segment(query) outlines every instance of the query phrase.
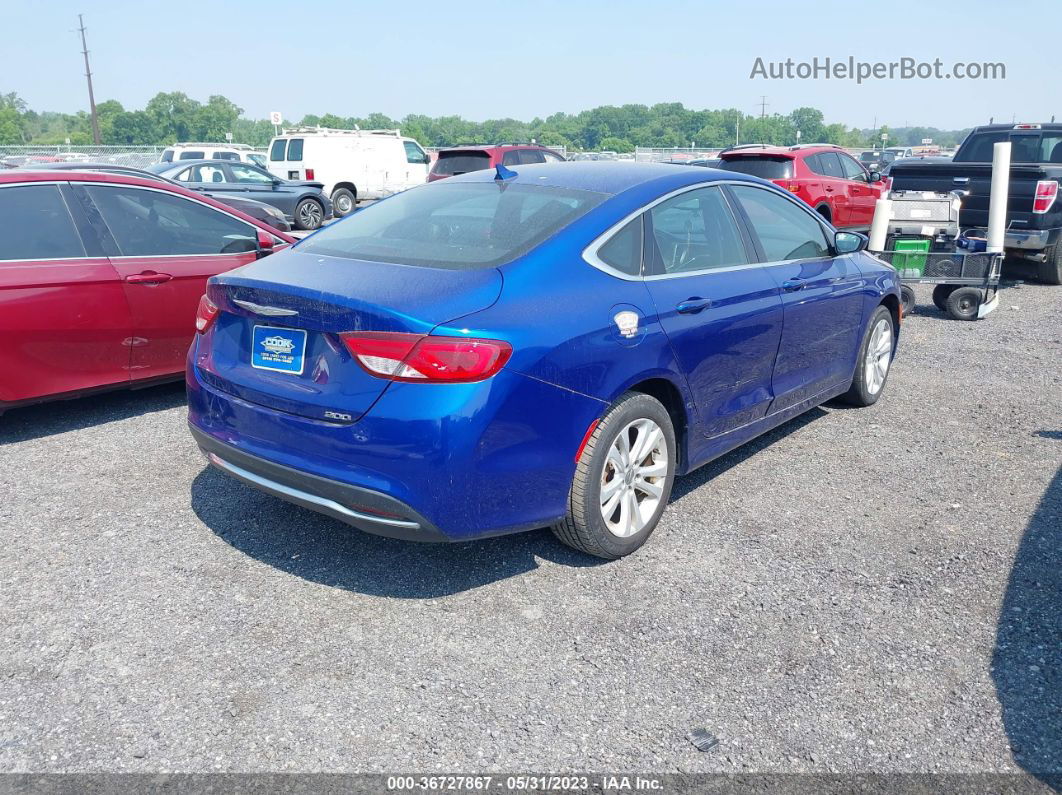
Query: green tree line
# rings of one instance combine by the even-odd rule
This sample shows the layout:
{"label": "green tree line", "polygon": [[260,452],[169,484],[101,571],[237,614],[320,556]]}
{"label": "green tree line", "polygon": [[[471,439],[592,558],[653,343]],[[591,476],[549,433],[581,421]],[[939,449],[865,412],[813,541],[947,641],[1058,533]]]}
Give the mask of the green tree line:
{"label": "green tree line", "polygon": [[[342,117],[331,113],[306,115],[298,123],[336,128],[399,129],[425,146],[531,141],[578,150],[632,151],[636,146],[718,148],[739,142],[787,145],[800,142],[826,142],[856,148],[880,142],[881,132],[888,132],[888,145],[918,145],[924,137],[947,147],[959,143],[967,130],[948,131],[921,127],[873,130],[849,128],[840,123],[827,124],[822,111],[804,106],[788,114],[750,115],[735,109],[693,110],[680,103],[661,103],[650,106],[638,104],[599,107],[573,114],[559,113],[529,121],[506,118],[474,122],[455,116],[431,117],[414,113],[397,120],[377,112],[364,117]],[[225,97],[213,94],[204,104],[181,92],[158,93],[141,110],[126,110],[117,100],[107,100],[96,105],[102,143],[112,145],[166,145],[181,141],[226,141],[225,134],[231,132],[235,141],[263,148],[275,132],[268,120],[244,118],[242,109]],[[0,94],[0,144],[83,145],[92,144],[91,123],[88,112],[67,113],[31,110],[16,93]]]}

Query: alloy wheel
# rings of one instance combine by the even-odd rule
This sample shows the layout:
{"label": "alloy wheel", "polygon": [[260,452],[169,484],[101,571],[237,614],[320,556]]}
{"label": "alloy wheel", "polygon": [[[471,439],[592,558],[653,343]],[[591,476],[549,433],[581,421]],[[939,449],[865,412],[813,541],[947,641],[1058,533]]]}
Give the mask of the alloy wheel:
{"label": "alloy wheel", "polygon": [[864,365],[864,373],[867,391],[872,395],[877,394],[884,384],[891,361],[892,347],[892,330],[888,321],[883,317],[875,325],[866,351]]}
{"label": "alloy wheel", "polygon": [[670,466],[666,438],[660,427],[652,420],[643,418],[633,421],[621,430],[610,447],[601,477],[600,500],[601,515],[609,532],[624,539],[642,530],[650,521],[659,507]]}

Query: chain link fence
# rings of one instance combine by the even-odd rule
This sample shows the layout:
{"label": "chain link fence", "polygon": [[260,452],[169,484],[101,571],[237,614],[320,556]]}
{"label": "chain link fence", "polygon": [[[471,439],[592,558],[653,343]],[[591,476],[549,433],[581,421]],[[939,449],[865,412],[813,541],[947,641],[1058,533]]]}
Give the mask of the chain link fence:
{"label": "chain link fence", "polygon": [[68,162],[104,163],[142,168],[158,161],[165,146],[82,146],[62,145],[52,146],[30,145],[0,145],[0,168],[11,168],[39,163]]}

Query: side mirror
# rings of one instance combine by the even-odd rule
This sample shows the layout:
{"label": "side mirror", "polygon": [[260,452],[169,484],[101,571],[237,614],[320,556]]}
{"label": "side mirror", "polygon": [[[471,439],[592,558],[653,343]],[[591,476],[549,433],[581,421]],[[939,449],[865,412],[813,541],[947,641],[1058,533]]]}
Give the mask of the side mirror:
{"label": "side mirror", "polygon": [[880,172],[876,170],[869,171],[868,179],[870,183],[878,182],[882,180],[882,176]]}
{"label": "side mirror", "polygon": [[258,259],[273,253],[275,245],[275,241],[272,235],[261,229],[257,229],[257,236],[256,247]]}
{"label": "side mirror", "polygon": [[859,233],[839,231],[835,233],[834,240],[834,250],[838,255],[858,252],[867,248],[869,241],[868,237]]}

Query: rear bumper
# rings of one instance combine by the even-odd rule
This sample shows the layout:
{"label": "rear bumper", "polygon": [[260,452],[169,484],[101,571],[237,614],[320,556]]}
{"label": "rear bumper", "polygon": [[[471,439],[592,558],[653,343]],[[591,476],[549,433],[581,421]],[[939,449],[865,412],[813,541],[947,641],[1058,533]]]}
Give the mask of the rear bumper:
{"label": "rear bumper", "polygon": [[1041,251],[1058,242],[1062,229],[1033,230],[1007,230],[1004,239],[1004,248],[1025,251]]}
{"label": "rear bumper", "polygon": [[390,384],[365,416],[351,424],[313,419],[254,403],[210,385],[195,368],[195,343],[189,354],[187,377],[189,423],[194,437],[215,467],[248,484],[371,533],[423,541],[461,541],[548,526],[564,515],[575,466],[574,454],[590,423],[604,411],[605,403],[507,370],[484,382],[448,385]]}
{"label": "rear bumper", "polygon": [[408,506],[386,495],[367,489],[300,471],[245,452],[224,443],[190,425],[190,432],[212,466],[242,482],[284,500],[335,518],[365,532],[404,540],[425,541],[448,541],[447,537],[426,519]]}

